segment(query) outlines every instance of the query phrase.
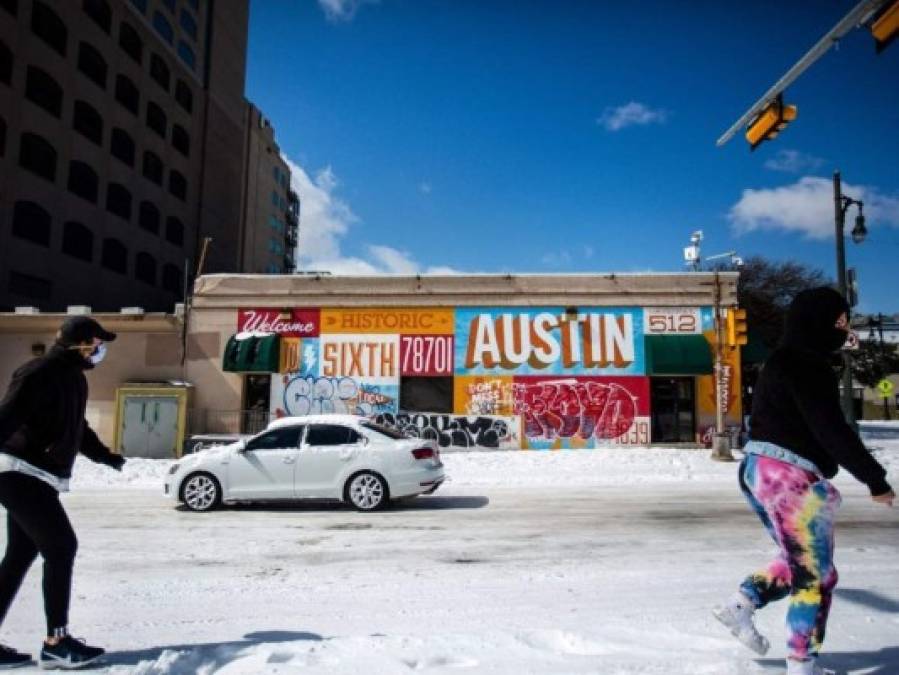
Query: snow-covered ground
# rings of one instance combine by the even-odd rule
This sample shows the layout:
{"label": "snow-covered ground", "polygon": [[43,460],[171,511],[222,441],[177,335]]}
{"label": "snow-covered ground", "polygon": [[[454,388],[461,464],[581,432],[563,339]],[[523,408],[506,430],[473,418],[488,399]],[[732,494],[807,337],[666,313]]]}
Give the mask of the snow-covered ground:
{"label": "snow-covered ground", "polygon": [[[765,561],[773,549],[736,489],[736,465],[712,462],[706,450],[612,449],[592,451],[443,453],[451,481],[436,494],[376,514],[360,514],[339,506],[319,504],[241,507],[201,515],[178,510],[160,494],[166,461],[132,459],[122,475],[79,459],[71,492],[63,497],[80,539],[72,613],[74,632],[110,650],[103,672],[150,674],[339,673],[558,673],[719,675],[782,672],[784,603],[762,611],[758,623],[774,645],[767,658],[756,658],[711,619],[709,608],[732,592],[743,575]],[[837,563],[841,576],[826,643],[826,665],[855,674],[899,674],[899,510],[874,505],[852,478],[842,473],[835,482],[845,495],[838,525]],[[38,647],[43,630],[39,565],[35,565],[0,633],[0,641],[25,649]],[[899,485],[899,440],[870,440],[895,485]]]}

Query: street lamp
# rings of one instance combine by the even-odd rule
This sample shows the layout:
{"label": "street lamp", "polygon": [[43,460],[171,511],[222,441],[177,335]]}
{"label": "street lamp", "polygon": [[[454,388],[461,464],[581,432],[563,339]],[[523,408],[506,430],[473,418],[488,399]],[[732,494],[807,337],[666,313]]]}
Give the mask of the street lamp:
{"label": "street lamp", "polygon": [[[850,234],[853,242],[858,245],[863,242],[867,234],[862,202],[851,198],[842,194],[840,171],[835,171],[833,177],[837,275],[838,286],[840,294],[849,302],[845,255],[845,219],[846,213],[850,206],[855,205],[858,209],[854,227]],[[844,350],[842,355],[843,359],[842,388],[841,406],[847,421],[854,426],[855,420],[853,405],[851,362],[848,352]]]}

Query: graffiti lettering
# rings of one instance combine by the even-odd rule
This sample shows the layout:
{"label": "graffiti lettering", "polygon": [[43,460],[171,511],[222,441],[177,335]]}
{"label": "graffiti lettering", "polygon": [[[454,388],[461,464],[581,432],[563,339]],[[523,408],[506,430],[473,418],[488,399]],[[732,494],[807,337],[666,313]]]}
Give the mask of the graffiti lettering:
{"label": "graffiti lettering", "polygon": [[581,438],[614,439],[626,433],[632,426],[637,410],[636,400],[623,386],[614,383],[580,382],[573,380],[559,380],[534,384],[513,384],[515,404],[514,411],[524,417],[525,436],[530,439]]}
{"label": "graffiti lettering", "polygon": [[467,388],[467,397],[466,410],[469,415],[496,415],[503,411],[512,411],[512,383],[499,380],[491,380],[469,384]]}
{"label": "graffiti lettering", "polygon": [[373,418],[376,423],[394,428],[410,436],[437,441],[440,447],[483,448],[492,449],[518,447],[519,443],[516,431],[518,422],[513,418],[482,416],[465,416],[431,413],[381,413]]}
{"label": "graffiti lettering", "polygon": [[352,414],[369,416],[393,408],[394,397],[384,393],[378,386],[364,385],[349,377],[338,378],[306,376],[299,376],[288,381],[285,386],[283,400],[285,415],[295,416],[328,413]]}
{"label": "graffiti lettering", "polygon": [[567,369],[579,363],[588,368],[613,366],[623,369],[635,361],[633,320],[631,315],[597,314],[558,315],[542,312],[533,317],[527,313],[515,314],[507,313],[494,317],[489,314],[480,314],[471,320],[465,363],[465,367],[471,369],[479,366],[512,370],[526,364],[533,368],[546,368],[560,360]]}

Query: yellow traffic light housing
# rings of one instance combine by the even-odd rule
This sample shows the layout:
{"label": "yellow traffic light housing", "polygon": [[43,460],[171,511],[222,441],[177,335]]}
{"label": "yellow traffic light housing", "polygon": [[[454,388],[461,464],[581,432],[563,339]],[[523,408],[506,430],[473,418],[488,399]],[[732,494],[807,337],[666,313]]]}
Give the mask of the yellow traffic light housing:
{"label": "yellow traffic light housing", "polygon": [[788,123],[796,119],[798,110],[796,106],[783,104],[782,95],[778,95],[748,126],[745,136],[750,145],[751,151],[764,141],[773,139],[786,127]]}
{"label": "yellow traffic light housing", "polygon": [[745,309],[735,308],[731,308],[727,310],[726,321],[726,344],[730,347],[734,348],[740,346],[746,345],[748,341],[746,311]]}
{"label": "yellow traffic light housing", "polygon": [[871,33],[875,40],[876,52],[879,53],[885,49],[899,34],[899,0],[898,0],[880,12],[871,25]]}

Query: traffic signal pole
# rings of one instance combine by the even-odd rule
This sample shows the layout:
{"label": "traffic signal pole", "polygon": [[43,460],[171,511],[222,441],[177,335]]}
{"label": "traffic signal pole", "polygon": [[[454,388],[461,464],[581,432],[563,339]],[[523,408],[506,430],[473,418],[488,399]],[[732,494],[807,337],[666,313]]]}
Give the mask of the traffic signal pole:
{"label": "traffic signal pole", "polygon": [[725,402],[723,398],[723,354],[725,338],[724,320],[722,315],[721,298],[722,294],[719,273],[715,272],[715,292],[714,301],[715,323],[715,358],[714,363],[716,414],[716,429],[713,439],[712,459],[718,461],[734,461],[730,446],[730,439],[725,428]]}
{"label": "traffic signal pole", "polygon": [[[841,186],[841,175],[839,171],[835,171],[833,175],[833,188],[835,215],[836,260],[838,288],[842,297],[849,303],[845,255],[845,211]],[[851,359],[848,351],[844,349],[841,353],[843,364],[841,380],[841,406],[847,422],[855,428],[856,424],[853,402]],[[847,315],[847,320],[851,318],[851,308]]]}

